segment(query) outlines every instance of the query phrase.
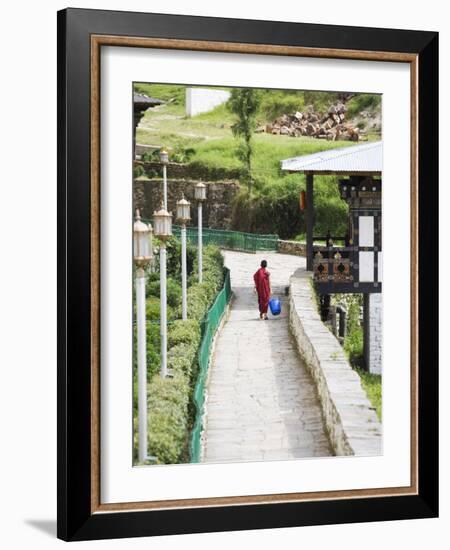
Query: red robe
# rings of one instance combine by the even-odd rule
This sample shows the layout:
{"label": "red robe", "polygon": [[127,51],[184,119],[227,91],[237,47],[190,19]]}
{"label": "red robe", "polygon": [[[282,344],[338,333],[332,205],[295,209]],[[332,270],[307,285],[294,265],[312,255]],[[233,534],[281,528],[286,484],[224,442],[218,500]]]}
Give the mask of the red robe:
{"label": "red robe", "polygon": [[261,267],[261,268],[257,270],[253,277],[258,296],[258,300],[259,308],[260,313],[267,313],[270,294],[269,272],[265,268]]}

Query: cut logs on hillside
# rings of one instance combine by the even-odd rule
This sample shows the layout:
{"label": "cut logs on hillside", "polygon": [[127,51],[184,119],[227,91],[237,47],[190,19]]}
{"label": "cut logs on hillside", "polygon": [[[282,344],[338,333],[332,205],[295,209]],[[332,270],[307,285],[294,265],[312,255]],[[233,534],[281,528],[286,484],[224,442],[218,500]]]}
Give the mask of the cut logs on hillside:
{"label": "cut logs on hillside", "polygon": [[279,135],[283,135],[295,137],[306,136],[335,141],[336,140],[343,140],[358,141],[365,138],[365,134],[357,127],[345,122],[345,116],[346,108],[344,104],[339,103],[330,107],[325,115],[315,113],[311,107],[303,112],[297,112],[293,114],[285,114],[276,119],[273,123],[267,125],[259,130],[270,134]]}

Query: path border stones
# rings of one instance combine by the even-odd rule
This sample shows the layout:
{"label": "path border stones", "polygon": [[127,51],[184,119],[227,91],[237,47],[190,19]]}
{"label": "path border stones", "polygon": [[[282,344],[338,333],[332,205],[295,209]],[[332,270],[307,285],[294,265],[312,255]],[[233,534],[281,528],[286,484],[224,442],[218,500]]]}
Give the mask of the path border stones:
{"label": "path border stones", "polygon": [[310,274],[303,269],[298,269],[290,279],[290,326],[299,350],[315,381],[330,442],[336,455],[348,455],[371,456],[382,454],[382,426],[361,385],[359,376],[350,366],[338,341],[321,320],[314,300]]}

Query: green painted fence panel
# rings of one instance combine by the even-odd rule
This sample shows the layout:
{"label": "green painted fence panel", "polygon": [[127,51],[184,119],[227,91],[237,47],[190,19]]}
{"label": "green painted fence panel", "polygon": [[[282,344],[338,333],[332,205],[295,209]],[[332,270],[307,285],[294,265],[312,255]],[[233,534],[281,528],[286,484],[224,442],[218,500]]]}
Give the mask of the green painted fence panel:
{"label": "green painted fence panel", "polygon": [[[279,237],[275,234],[264,234],[248,233],[228,230],[214,229],[205,227],[202,231],[203,241],[203,245],[213,244],[221,248],[255,253],[257,251],[277,251]],[[198,240],[198,227],[187,226],[186,231],[188,243],[197,244]],[[173,234],[179,238],[181,231],[181,226],[173,224],[172,228]],[[151,223],[153,220],[143,219],[144,223]]]}
{"label": "green painted fence panel", "polygon": [[[202,232],[203,242],[204,245],[213,244],[226,249],[243,251],[248,252],[255,252],[259,250],[277,251],[278,235],[273,234],[267,235],[254,234],[235,231],[214,229],[208,228],[203,228]],[[198,243],[198,232],[197,227],[187,227],[187,240],[193,244]],[[181,227],[173,224],[173,235],[180,237]]]}
{"label": "green painted fence panel", "polygon": [[202,337],[198,355],[199,368],[199,372],[194,392],[193,398],[196,410],[196,414],[193,428],[191,433],[190,448],[190,455],[191,463],[197,463],[200,461],[201,447],[201,442],[200,438],[202,429],[202,420],[204,412],[205,390],[205,385],[209,367],[211,347],[214,337],[222,318],[231,297],[231,292],[230,271],[225,267],[225,272],[224,283],[222,289],[218,294],[213,304],[208,311],[202,321]]}

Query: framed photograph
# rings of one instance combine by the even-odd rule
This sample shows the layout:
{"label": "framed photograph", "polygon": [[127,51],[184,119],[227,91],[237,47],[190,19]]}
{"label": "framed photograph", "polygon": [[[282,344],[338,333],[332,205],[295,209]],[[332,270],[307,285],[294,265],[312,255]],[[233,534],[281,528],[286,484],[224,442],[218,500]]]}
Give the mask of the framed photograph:
{"label": "framed photograph", "polygon": [[366,28],[77,9],[58,12],[58,537],[66,541],[434,517],[438,515],[437,207],[438,193],[438,34],[433,32]]}

